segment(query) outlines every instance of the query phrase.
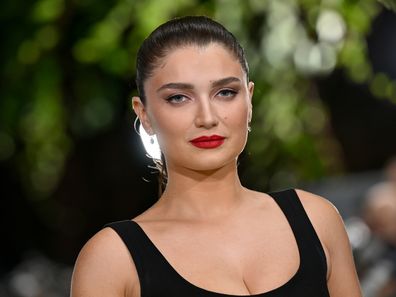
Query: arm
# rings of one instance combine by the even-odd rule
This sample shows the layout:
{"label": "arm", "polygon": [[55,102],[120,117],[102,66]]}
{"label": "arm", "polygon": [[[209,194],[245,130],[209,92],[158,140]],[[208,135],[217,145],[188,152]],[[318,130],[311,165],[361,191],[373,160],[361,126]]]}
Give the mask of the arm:
{"label": "arm", "polygon": [[360,297],[362,296],[356,271],[349,241],[343,222],[336,208],[328,201],[321,197],[304,191],[298,190],[297,192],[316,231],[322,243],[326,254],[328,270],[327,281],[329,292],[331,297]]}
{"label": "arm", "polygon": [[140,296],[140,291],[139,282],[135,266],[129,252],[117,234],[111,228],[105,228],[99,232],[88,241],[82,249],[77,259],[73,272],[71,290],[71,297],[136,297]]}

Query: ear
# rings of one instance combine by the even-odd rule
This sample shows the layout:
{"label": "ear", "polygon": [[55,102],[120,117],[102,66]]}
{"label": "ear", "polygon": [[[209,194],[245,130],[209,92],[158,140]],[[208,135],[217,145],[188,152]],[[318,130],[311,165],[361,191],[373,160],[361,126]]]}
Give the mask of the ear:
{"label": "ear", "polygon": [[151,135],[155,134],[153,130],[148,116],[147,111],[143,103],[140,98],[141,97],[134,96],[132,99],[132,107],[135,113],[138,117],[145,131],[150,135]]}
{"label": "ear", "polygon": [[249,123],[251,121],[252,117],[252,100],[254,92],[254,84],[251,80],[248,84],[249,98],[249,104],[250,102],[249,111],[249,118],[248,116]]}

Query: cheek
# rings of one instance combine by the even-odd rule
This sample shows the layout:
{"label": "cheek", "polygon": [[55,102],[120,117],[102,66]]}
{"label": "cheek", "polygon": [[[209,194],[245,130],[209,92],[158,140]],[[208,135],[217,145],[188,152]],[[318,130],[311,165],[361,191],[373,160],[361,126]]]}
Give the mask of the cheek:
{"label": "cheek", "polygon": [[181,136],[183,136],[187,125],[186,121],[186,117],[183,117],[183,114],[178,113],[173,114],[168,112],[164,113],[158,112],[154,114],[153,113],[151,122],[159,143],[161,147],[161,149],[166,150],[170,149],[177,144],[175,140]]}
{"label": "cheek", "polygon": [[237,104],[233,106],[228,108],[227,108],[222,117],[224,121],[228,126],[233,128],[234,129],[246,129],[248,121],[248,106],[245,104]]}

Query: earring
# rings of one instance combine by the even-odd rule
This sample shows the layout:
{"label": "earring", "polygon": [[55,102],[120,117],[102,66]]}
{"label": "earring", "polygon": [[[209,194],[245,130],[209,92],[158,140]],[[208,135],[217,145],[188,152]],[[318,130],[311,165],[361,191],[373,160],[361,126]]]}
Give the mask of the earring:
{"label": "earring", "polygon": [[140,121],[139,117],[136,117],[134,121],[134,122],[133,126],[136,133],[140,136],[139,129],[139,128],[141,124],[140,125]]}
{"label": "earring", "polygon": [[153,145],[154,143],[154,138],[151,134],[150,139],[150,144]]}
{"label": "earring", "polygon": [[250,132],[251,132],[251,128],[250,123],[247,128],[247,131]]}

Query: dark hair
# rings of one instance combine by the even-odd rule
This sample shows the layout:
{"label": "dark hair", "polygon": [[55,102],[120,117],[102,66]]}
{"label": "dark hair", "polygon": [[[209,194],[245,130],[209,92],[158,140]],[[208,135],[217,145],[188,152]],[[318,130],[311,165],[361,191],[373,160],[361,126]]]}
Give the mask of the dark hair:
{"label": "dark hair", "polygon": [[[173,19],[157,27],[144,41],[138,51],[136,65],[136,84],[142,103],[145,103],[145,97],[144,82],[152,75],[154,70],[160,65],[162,59],[172,50],[187,45],[205,46],[211,43],[216,43],[221,45],[232,53],[239,62],[246,75],[249,82],[249,70],[244,51],[234,35],[223,26],[217,22],[205,16],[186,16],[179,18]],[[164,156],[162,155],[160,160],[153,159],[155,165],[159,172],[159,194],[161,195],[166,185],[167,175],[166,164],[163,162]]]}
{"label": "dark hair", "polygon": [[145,80],[151,76],[154,70],[165,56],[172,50],[181,46],[190,45],[205,46],[211,43],[217,43],[223,46],[231,52],[238,60],[248,79],[249,70],[244,51],[234,35],[223,26],[217,22],[205,16],[187,16],[173,19],[157,27],[144,41],[138,51],[136,65],[136,84],[141,99],[144,104],[145,98],[144,84]]}

